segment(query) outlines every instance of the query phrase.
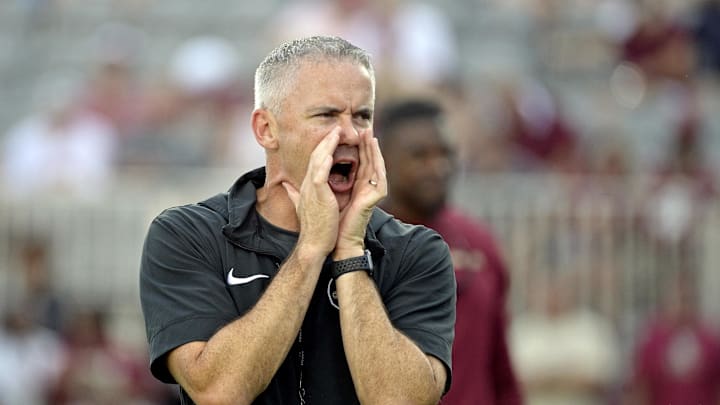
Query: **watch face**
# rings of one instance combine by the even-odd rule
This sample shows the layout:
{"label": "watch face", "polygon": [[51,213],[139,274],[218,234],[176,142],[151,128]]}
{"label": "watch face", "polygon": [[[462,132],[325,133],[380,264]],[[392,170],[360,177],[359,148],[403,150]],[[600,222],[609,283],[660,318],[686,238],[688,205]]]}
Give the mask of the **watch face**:
{"label": "watch face", "polygon": [[365,256],[364,256],[367,261],[367,266],[368,266],[367,270],[372,271],[373,269],[373,263],[371,253],[369,249],[366,249],[365,252]]}

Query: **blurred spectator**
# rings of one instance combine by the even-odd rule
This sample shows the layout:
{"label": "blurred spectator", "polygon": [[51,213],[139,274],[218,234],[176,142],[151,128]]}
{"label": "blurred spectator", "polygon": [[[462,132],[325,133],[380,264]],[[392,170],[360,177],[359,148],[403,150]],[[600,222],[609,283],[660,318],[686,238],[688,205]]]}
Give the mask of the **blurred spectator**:
{"label": "blurred spectator", "polygon": [[529,405],[590,405],[607,403],[619,371],[619,349],[615,332],[609,321],[598,314],[578,305],[575,295],[578,289],[576,274],[566,270],[555,270],[545,274],[535,274],[530,292],[531,307],[529,312],[520,314],[514,318],[511,330],[511,350]]}
{"label": "blurred spectator", "polygon": [[508,272],[494,237],[487,226],[478,220],[469,217],[449,204],[450,187],[456,166],[454,145],[449,141],[443,113],[438,103],[423,99],[404,99],[384,106],[379,111],[377,130],[387,167],[389,189],[388,196],[381,204],[382,208],[405,222],[425,225],[439,232],[450,246],[457,282],[457,317],[453,350],[453,383],[442,402],[449,405],[458,404],[521,404],[521,397],[510,361],[506,339],[507,320],[505,306],[509,285]]}
{"label": "blurred spectator", "polygon": [[0,405],[39,405],[50,404],[49,397],[52,388],[56,382],[59,375],[64,356],[61,342],[55,333],[36,324],[30,315],[32,311],[20,306],[16,306],[3,316],[0,332]]}
{"label": "blurred spectator", "polygon": [[27,312],[25,315],[34,323],[59,333],[62,329],[66,309],[66,305],[54,287],[51,268],[50,247],[45,241],[31,239],[24,242],[18,249],[20,258],[19,269],[23,281],[22,292],[22,299],[25,303]]}
{"label": "blurred spectator", "polygon": [[140,83],[139,74],[142,46],[145,40],[144,33],[135,27],[123,23],[112,22],[101,25],[91,37],[89,48],[90,77],[83,89],[80,102],[83,107],[108,121],[112,126],[118,141],[117,164],[132,163],[134,158],[128,150],[129,146],[137,137],[145,135],[160,107],[154,104],[153,89],[145,88]]}
{"label": "blurred spectator", "polygon": [[67,325],[64,335],[67,354],[60,370],[59,378],[52,395],[52,403],[60,405],[67,404],[101,405],[149,404],[158,401],[163,392],[162,387],[154,381],[147,370],[142,359],[116,345],[107,337],[106,326],[106,313],[88,308],[80,308]]}
{"label": "blurred spectator", "polygon": [[633,187],[627,145],[623,137],[610,128],[602,128],[584,147],[589,151],[586,155],[587,171],[575,176],[565,183],[567,187],[567,206],[556,204],[554,211],[563,233],[542,239],[547,242],[543,247],[547,255],[552,258],[549,268],[555,268],[563,262],[557,258],[565,258],[564,266],[573,268],[583,273],[584,282],[580,292],[584,304],[588,304],[609,320],[620,323],[626,314],[617,295],[622,294],[624,278],[627,274],[623,264],[626,259],[626,246],[632,234],[629,228],[633,214],[631,202],[634,197],[629,192]]}
{"label": "blurred spectator", "polygon": [[459,78],[445,84],[440,91],[430,88],[411,93],[424,93],[429,97],[436,97],[442,100],[448,127],[450,128],[449,135],[457,146],[458,169],[462,173],[488,173],[508,171],[511,165],[510,141],[496,130],[498,118],[503,116],[495,110],[503,109],[492,91],[473,91]]}
{"label": "blurred spectator", "polygon": [[[324,34],[340,36],[365,49],[372,55],[376,69],[377,80],[384,83],[377,87],[384,88],[414,89],[429,86],[441,86],[456,77],[459,63],[458,42],[449,18],[442,10],[421,2],[405,0],[382,1],[378,0],[300,0],[292,2],[281,12],[272,26],[274,41],[278,43],[289,38]],[[390,96],[394,90],[385,90]]]}
{"label": "blurred spectator", "polygon": [[571,126],[564,114],[557,97],[544,85],[537,81],[528,78],[512,84],[508,83],[501,91],[500,96],[505,108],[506,119],[501,129],[514,149],[514,164],[517,169],[524,170],[554,170],[560,172],[572,172],[579,169],[579,164],[577,159],[579,136]]}
{"label": "blurred spectator", "polygon": [[682,272],[673,276],[665,294],[663,307],[645,327],[637,343],[635,358],[635,374],[632,383],[632,394],[628,403],[634,405],[683,405],[716,404],[720,403],[720,334],[700,318],[697,307],[698,297],[694,279],[689,272]]}
{"label": "blurred spectator", "polygon": [[386,48],[383,57],[390,69],[393,81],[411,88],[429,86],[442,86],[455,79],[459,69],[459,44],[450,19],[443,10],[422,2],[405,0],[375,1],[381,5],[383,14],[390,22],[392,47]]}
{"label": "blurred spectator", "polygon": [[19,195],[26,195],[39,192],[87,197],[97,197],[105,188],[113,173],[116,148],[114,131],[108,122],[97,115],[79,107],[78,101],[80,81],[73,76],[60,76],[47,81],[41,81],[36,97],[37,111],[20,120],[7,134],[3,150],[4,175],[8,190]]}
{"label": "blurred spectator", "polygon": [[290,38],[297,38],[316,35],[335,35],[340,36],[365,49],[371,54],[378,69],[382,64],[381,60],[384,53],[384,41],[387,37],[383,18],[373,0],[341,0],[337,1],[323,0],[295,0],[286,3],[285,7],[280,9],[272,27],[271,39],[274,45]]}
{"label": "blurred spectator", "polygon": [[137,75],[140,61],[141,46],[144,40],[142,31],[128,25],[120,23],[105,23],[98,28],[92,37],[89,61],[91,68],[91,75],[84,89],[83,100],[84,104],[87,108],[108,120],[116,130],[120,138],[136,135],[142,122],[143,114],[143,101]]}
{"label": "blurred spectator", "polygon": [[695,67],[695,55],[691,35],[687,28],[668,14],[662,5],[651,2],[646,2],[639,15],[634,29],[622,43],[621,58],[638,66],[650,81],[667,80],[687,81],[693,75]]}
{"label": "blurred spectator", "polygon": [[720,73],[720,0],[705,0],[698,5],[694,23],[695,38],[698,54],[700,66],[716,74]]}
{"label": "blurred spectator", "polygon": [[647,171],[662,158],[665,150],[670,147],[676,128],[699,124],[708,118],[702,116],[703,106],[701,102],[702,90],[695,74],[697,58],[689,24],[682,20],[680,11],[673,9],[671,2],[640,1],[636,2],[623,2],[615,0],[605,0],[597,18],[604,21],[606,34],[617,49],[619,62],[610,75],[610,93],[619,109],[614,115],[620,117],[619,124],[627,134],[626,138],[633,153],[632,160],[634,168]]}
{"label": "blurred spectator", "polygon": [[668,262],[664,263],[689,269],[693,267],[692,261],[697,258],[694,249],[694,234],[705,213],[709,202],[713,201],[717,194],[715,175],[705,163],[702,156],[700,132],[694,125],[686,125],[676,136],[665,161],[654,174],[650,187],[642,202],[640,215],[644,229],[650,236],[652,241],[661,245],[659,251],[680,259],[680,262]]}
{"label": "blurred spectator", "polygon": [[245,109],[251,108],[252,100],[243,94],[250,94],[249,84],[238,81],[240,61],[238,53],[232,43],[222,37],[205,35],[187,39],[174,49],[167,70],[167,82],[155,96],[152,125],[145,136],[135,142],[130,151],[134,163],[194,165],[228,164],[254,166],[265,158],[263,152],[246,129],[247,122],[239,123],[239,118]]}

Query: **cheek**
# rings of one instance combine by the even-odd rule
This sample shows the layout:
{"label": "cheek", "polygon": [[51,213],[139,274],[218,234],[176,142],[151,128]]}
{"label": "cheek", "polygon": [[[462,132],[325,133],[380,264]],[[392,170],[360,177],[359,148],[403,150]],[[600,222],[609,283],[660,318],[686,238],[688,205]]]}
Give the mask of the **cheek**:
{"label": "cheek", "polygon": [[404,176],[410,179],[417,179],[423,177],[424,170],[427,170],[423,161],[418,159],[408,158],[403,161],[402,169]]}
{"label": "cheek", "polygon": [[398,186],[412,188],[417,187],[416,182],[421,175],[418,169],[411,159],[397,160],[388,170],[388,172],[394,182],[399,183]]}
{"label": "cheek", "polygon": [[323,134],[317,131],[306,131],[302,132],[297,132],[287,137],[282,147],[283,162],[286,167],[291,167],[294,171],[299,170],[303,172],[306,170],[309,159],[314,150],[322,139]]}

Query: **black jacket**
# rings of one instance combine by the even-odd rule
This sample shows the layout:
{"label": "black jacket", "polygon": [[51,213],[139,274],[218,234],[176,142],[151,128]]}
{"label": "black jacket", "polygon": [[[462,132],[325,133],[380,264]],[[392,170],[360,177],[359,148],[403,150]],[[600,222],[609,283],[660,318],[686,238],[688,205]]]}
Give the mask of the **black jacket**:
{"label": "black jacket", "polygon": [[[236,182],[230,190],[199,203],[167,209],[155,218],[149,228],[142,255],[140,277],[141,301],[150,349],[151,371],[161,382],[176,383],[166,367],[166,355],[174,348],[193,341],[206,341],[221,328],[241,316],[257,302],[285,259],[264,237],[255,211],[256,189],[263,186],[266,174],[263,168],[248,172]],[[376,208],[366,231],[366,247],[371,250],[375,267],[374,278],[392,324],[416,343],[421,350],[440,359],[447,366],[449,387],[452,343],[455,317],[455,279],[447,245],[436,232],[424,227],[405,224]],[[301,329],[302,343],[296,342],[266,390],[256,400],[253,404],[294,404],[298,402],[298,392],[301,373],[308,404],[350,404],[358,402],[343,350],[334,284],[329,275],[329,258],[325,264]],[[188,395],[181,389],[183,403],[192,403]],[[301,351],[304,358],[302,368],[300,364]]]}

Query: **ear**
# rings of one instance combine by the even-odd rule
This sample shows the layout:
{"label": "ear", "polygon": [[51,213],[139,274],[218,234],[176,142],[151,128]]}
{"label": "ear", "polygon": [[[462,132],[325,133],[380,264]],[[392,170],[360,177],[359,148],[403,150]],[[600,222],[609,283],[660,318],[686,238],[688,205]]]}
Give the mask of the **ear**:
{"label": "ear", "polygon": [[277,134],[278,130],[277,122],[273,114],[269,110],[260,108],[253,111],[251,118],[251,124],[255,138],[259,145],[268,150],[273,150],[277,148],[278,144]]}

